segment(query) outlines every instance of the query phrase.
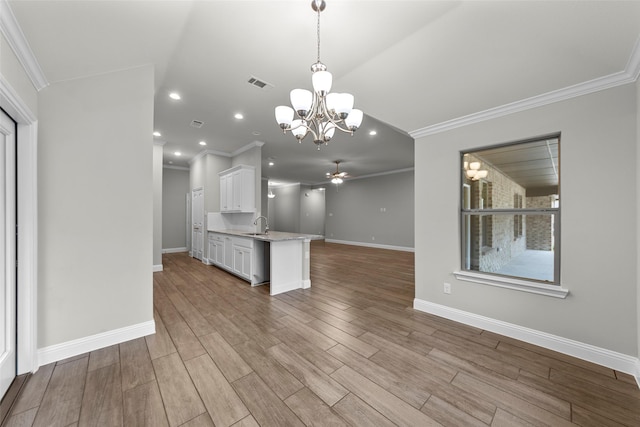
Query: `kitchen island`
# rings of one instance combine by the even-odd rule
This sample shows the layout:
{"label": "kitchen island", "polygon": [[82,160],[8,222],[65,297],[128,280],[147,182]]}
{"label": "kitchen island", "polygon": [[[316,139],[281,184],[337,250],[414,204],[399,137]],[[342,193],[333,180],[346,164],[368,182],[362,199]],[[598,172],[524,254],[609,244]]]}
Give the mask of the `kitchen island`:
{"label": "kitchen island", "polygon": [[246,280],[253,286],[269,283],[271,296],[297,289],[306,289],[311,286],[310,275],[310,241],[325,239],[322,235],[303,234],[275,231],[270,231],[266,233],[255,233],[245,230],[223,229],[209,230],[209,263],[224,269]]}

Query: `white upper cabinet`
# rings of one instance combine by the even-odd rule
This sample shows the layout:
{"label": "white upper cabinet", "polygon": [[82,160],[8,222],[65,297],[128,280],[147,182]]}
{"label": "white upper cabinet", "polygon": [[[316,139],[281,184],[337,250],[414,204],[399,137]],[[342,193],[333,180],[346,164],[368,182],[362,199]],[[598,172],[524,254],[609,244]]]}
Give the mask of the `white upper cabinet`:
{"label": "white upper cabinet", "polygon": [[220,208],[221,212],[255,212],[255,168],[247,165],[239,165],[219,173],[220,181]]}

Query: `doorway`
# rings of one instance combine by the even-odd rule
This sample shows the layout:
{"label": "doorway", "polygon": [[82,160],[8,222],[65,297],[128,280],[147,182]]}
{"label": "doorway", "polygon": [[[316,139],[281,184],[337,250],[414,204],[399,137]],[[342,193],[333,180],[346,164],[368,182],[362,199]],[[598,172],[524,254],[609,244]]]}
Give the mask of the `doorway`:
{"label": "doorway", "polygon": [[1,279],[0,292],[0,396],[4,396],[17,374],[17,305],[16,240],[16,156],[17,124],[5,111],[0,109],[0,275]]}
{"label": "doorway", "polygon": [[203,188],[200,188],[192,190],[192,201],[191,205],[192,219],[192,237],[191,241],[192,253],[192,257],[201,260],[203,259],[204,233],[204,199]]}

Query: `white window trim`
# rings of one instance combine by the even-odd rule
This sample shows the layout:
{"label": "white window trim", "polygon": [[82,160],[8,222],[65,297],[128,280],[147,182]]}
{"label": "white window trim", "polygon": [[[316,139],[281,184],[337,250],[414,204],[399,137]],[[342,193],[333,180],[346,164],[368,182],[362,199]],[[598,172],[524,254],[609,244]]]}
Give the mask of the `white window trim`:
{"label": "white window trim", "polygon": [[549,285],[531,281],[508,277],[504,277],[474,272],[462,271],[454,271],[453,274],[459,280],[521,291],[531,293],[563,299],[567,297],[569,290],[557,285]]}

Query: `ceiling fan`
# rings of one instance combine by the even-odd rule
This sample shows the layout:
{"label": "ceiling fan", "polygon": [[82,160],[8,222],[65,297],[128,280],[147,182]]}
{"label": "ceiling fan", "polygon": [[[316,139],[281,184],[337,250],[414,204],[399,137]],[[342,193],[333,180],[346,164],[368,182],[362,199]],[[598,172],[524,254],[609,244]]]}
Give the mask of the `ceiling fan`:
{"label": "ceiling fan", "polygon": [[336,165],[336,171],[332,173],[327,171],[326,175],[327,179],[331,179],[331,183],[335,184],[339,184],[343,182],[343,178],[345,178],[349,176],[347,172],[340,172],[339,169],[339,164],[342,162],[339,160],[333,161]]}

